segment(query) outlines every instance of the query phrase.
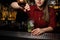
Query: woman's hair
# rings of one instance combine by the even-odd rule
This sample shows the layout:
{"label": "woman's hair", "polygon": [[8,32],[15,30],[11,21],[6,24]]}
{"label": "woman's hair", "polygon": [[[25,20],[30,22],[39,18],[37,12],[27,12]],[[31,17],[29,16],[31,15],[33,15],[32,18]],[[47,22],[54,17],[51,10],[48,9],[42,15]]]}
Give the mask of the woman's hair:
{"label": "woman's hair", "polygon": [[41,7],[43,8],[44,16],[43,14],[43,19],[47,22],[49,22],[49,13],[48,4],[48,0],[45,0],[42,6]]}
{"label": "woman's hair", "polygon": [[44,8],[47,6],[48,2],[48,0],[45,0],[43,4],[43,5],[40,6]]}
{"label": "woman's hair", "polygon": [[42,6],[40,7],[43,7],[44,10],[42,11],[44,12],[43,19],[47,22],[49,22],[49,13],[48,4],[48,0],[45,0]]}

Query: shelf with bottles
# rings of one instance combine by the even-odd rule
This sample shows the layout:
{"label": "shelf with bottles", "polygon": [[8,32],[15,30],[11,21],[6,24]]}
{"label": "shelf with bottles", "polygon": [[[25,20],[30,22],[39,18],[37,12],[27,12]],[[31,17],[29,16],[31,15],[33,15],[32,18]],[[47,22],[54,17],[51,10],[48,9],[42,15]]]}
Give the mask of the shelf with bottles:
{"label": "shelf with bottles", "polygon": [[55,9],[56,9],[60,8],[58,6],[58,3],[59,5],[58,0],[51,0],[49,4],[49,7],[51,7]]}
{"label": "shelf with bottles", "polygon": [[16,16],[17,12],[8,7],[5,7],[3,4],[2,7],[1,12],[2,16],[0,20],[15,20],[16,18]]}

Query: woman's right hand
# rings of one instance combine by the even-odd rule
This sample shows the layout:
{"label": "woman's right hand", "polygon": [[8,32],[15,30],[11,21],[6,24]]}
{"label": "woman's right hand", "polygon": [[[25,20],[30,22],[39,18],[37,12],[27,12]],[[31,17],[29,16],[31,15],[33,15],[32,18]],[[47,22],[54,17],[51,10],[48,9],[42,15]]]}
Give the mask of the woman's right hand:
{"label": "woman's right hand", "polygon": [[27,11],[25,10],[30,11],[30,7],[29,4],[25,4],[27,5],[23,8],[25,8],[24,11]]}

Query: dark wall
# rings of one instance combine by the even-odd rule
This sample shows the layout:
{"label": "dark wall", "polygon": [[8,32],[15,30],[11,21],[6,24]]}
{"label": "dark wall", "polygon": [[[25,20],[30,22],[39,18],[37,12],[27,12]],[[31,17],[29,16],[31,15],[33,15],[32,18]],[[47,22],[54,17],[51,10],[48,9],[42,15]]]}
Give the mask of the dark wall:
{"label": "dark wall", "polygon": [[0,0],[0,3],[4,4],[7,5],[5,4],[10,4],[12,2],[17,0]]}

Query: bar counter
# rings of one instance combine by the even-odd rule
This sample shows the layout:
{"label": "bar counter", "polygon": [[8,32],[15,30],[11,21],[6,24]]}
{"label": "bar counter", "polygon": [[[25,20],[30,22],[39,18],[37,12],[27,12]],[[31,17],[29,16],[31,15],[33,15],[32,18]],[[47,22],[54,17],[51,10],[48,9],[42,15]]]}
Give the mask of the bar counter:
{"label": "bar counter", "polygon": [[45,33],[38,36],[34,36],[30,34],[32,33],[25,32],[21,32],[17,31],[18,32],[12,31],[0,31],[0,39],[6,40],[4,39],[9,40],[59,40],[60,38],[60,34],[58,33]]}

